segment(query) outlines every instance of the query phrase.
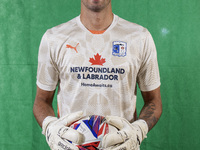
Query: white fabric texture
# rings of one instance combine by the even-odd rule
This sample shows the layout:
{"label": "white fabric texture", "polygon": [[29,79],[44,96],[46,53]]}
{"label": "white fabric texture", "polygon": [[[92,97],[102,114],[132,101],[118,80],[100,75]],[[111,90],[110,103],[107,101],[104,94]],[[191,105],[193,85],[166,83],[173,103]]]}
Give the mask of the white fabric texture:
{"label": "white fabric texture", "polygon": [[139,25],[127,21],[115,15],[113,21],[110,27],[102,34],[93,34],[86,29],[81,22],[79,16],[65,23],[50,29],[45,33],[41,41],[38,60],[37,84],[41,89],[49,91],[55,90],[55,89],[58,84],[58,92],[57,96],[59,115],[63,116],[80,110],[84,110],[84,115],[102,115],[100,116],[113,115],[126,118],[129,122],[133,122],[136,118],[134,116],[136,105],[136,87],[137,83],[142,91],[150,91],[160,87],[160,79],[157,61],[156,50],[153,39],[147,29]]}

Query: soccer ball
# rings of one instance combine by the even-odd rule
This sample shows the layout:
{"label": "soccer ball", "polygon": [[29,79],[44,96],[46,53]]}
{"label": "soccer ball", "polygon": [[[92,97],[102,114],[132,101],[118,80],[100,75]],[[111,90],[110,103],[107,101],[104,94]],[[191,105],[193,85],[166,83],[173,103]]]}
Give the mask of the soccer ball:
{"label": "soccer ball", "polygon": [[81,145],[75,145],[81,150],[101,150],[102,148],[102,142],[104,135],[108,134],[106,133],[111,133],[118,130],[116,128],[110,125],[105,122],[106,121],[104,117],[102,116],[94,115],[90,115],[92,116],[89,116],[77,121],[70,125],[70,127],[78,131],[84,135],[85,140],[83,144]]}

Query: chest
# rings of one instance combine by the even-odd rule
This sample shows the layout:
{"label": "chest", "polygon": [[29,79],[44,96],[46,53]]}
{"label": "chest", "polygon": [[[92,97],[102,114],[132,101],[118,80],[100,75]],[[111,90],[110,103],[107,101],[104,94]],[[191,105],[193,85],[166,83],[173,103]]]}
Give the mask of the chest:
{"label": "chest", "polygon": [[100,73],[100,75],[105,74],[111,74],[115,75],[120,74],[126,75],[133,74],[136,76],[138,71],[140,67],[142,55],[141,50],[142,52],[142,46],[140,42],[138,42],[137,38],[133,39],[129,37],[124,37],[114,36],[109,34],[101,35],[95,35],[85,34],[81,35],[77,34],[76,36],[70,36],[70,38],[57,42],[54,47],[55,47],[54,54],[52,55],[60,73],[61,77],[65,78],[72,73],[79,73],[81,72],[97,74]]}

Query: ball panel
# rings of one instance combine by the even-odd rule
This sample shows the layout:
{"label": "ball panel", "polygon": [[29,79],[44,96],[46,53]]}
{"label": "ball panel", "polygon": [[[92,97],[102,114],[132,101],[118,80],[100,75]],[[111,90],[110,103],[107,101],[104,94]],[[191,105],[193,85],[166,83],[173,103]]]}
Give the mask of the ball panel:
{"label": "ball panel", "polygon": [[84,135],[85,141],[82,145],[77,145],[77,148],[78,146],[80,150],[94,150],[101,149],[101,143],[104,136],[105,135],[110,132],[115,130],[117,129],[113,129],[115,128],[111,126],[106,123],[105,117],[96,115],[91,115],[76,122],[71,125],[70,127],[78,131]]}

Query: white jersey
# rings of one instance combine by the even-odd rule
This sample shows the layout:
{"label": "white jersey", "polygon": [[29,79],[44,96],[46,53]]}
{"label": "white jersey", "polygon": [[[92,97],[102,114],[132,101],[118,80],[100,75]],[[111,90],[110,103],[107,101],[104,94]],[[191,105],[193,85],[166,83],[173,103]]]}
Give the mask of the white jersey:
{"label": "white jersey", "polygon": [[37,86],[44,90],[51,91],[55,90],[58,84],[58,92],[57,96],[58,108],[60,116],[77,111],[83,110],[85,115],[90,115],[92,114],[105,116],[106,115],[114,115],[124,117],[131,122],[135,119],[134,116],[136,105],[136,86],[137,82],[142,91],[150,91],[160,87],[160,80],[157,59],[156,49],[152,38],[148,30],[136,24],[127,21],[115,15],[113,21],[109,28],[102,34],[93,34],[84,27],[80,20],[80,16],[77,17],[65,23],[48,30],[44,35],[42,39],[39,51],[37,81]]}

